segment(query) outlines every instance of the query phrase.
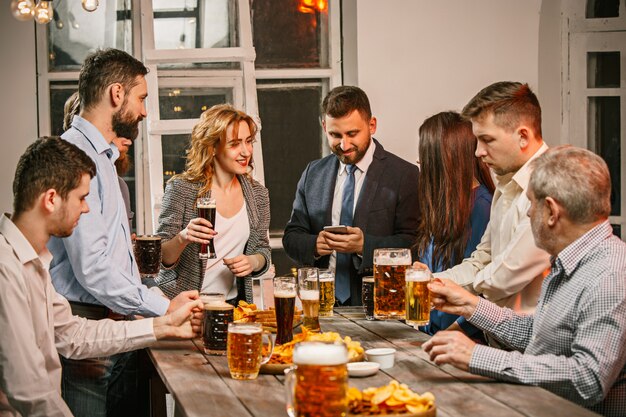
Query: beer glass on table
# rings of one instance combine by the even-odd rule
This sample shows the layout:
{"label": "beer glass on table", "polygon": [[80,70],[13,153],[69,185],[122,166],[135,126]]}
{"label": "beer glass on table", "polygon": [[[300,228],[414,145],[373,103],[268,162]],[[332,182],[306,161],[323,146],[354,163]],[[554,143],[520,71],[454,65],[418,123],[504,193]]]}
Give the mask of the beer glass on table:
{"label": "beer glass on table", "polygon": [[295,277],[291,276],[282,276],[280,277],[275,277],[273,282],[274,286],[274,298],[276,314],[277,330],[276,344],[283,344],[289,342],[293,339],[293,322],[295,306],[296,288],[296,284]]}
{"label": "beer glass on table", "polygon": [[348,384],[348,373],[347,369],[348,353],[344,343],[302,342],[295,346],[293,354],[293,366],[287,371],[285,381],[287,410],[289,417],[306,417],[310,416],[323,417],[345,416],[348,408],[347,394]]}
{"label": "beer glass on table", "polygon": [[204,312],[203,317],[203,330],[202,334],[204,349],[205,353],[212,355],[225,355],[227,347],[227,338],[228,326],[234,319],[234,307],[225,302],[225,295],[220,293],[201,293],[200,298],[203,303]]}
{"label": "beer glass on table", "polygon": [[424,266],[410,266],[406,268],[405,275],[406,287],[405,291],[406,295],[406,323],[414,326],[414,327],[427,325],[429,321],[431,308],[430,303],[430,294],[427,285],[431,280],[432,276],[430,270]]}
{"label": "beer glass on table", "polygon": [[[248,380],[257,378],[261,365],[267,363],[272,355],[274,344],[269,332],[262,329],[262,323],[250,322],[252,323],[229,323],[228,328],[227,353],[227,358],[229,370],[232,378],[239,380]],[[268,344],[267,354],[263,356],[263,336],[267,336]]]}
{"label": "beer glass on table", "polygon": [[138,268],[142,279],[155,278],[158,276],[161,263],[161,237],[156,235],[140,235],[136,237],[134,244],[134,253]]}
{"label": "beer glass on table", "polygon": [[[206,197],[199,197],[197,200],[197,206],[198,216],[207,220],[213,225],[213,228],[215,228],[216,213],[216,203],[214,198]],[[216,259],[216,254],[213,239],[211,239],[208,244],[201,244],[199,255],[199,259]]]}
{"label": "beer glass on table", "polygon": [[374,268],[374,318],[384,320],[391,319],[405,320],[405,271],[406,267],[411,265],[411,255],[409,249],[385,248],[375,249],[373,258]]}
{"label": "beer glass on table", "polygon": [[362,301],[364,313],[367,320],[374,320],[374,276],[365,276],[362,280]]}
{"label": "beer glass on table", "polygon": [[320,332],[319,314],[320,302],[320,294],[318,269],[313,267],[308,267],[304,268],[299,268],[297,272],[298,278],[298,284],[297,286],[298,294],[302,303],[303,313],[303,327],[311,332],[318,333]]}
{"label": "beer glass on table", "polygon": [[320,302],[319,313],[319,317],[329,317],[333,316],[333,309],[335,302],[335,275],[333,269],[319,269]]}

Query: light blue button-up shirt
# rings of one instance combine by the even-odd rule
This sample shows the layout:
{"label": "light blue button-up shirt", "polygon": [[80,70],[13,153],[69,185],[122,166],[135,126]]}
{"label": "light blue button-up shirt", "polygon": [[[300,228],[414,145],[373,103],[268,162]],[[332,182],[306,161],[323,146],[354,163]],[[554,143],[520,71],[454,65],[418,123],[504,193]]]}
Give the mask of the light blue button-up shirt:
{"label": "light blue button-up shirt", "polygon": [[74,116],[71,128],[63,134],[62,138],[76,145],[85,152],[96,163],[97,173],[90,183],[90,192],[86,199],[90,209],[89,213],[83,214],[71,236],[64,238],[53,238],[48,242],[48,247],[53,256],[50,272],[54,286],[59,293],[71,301],[103,305],[120,314],[137,314],[145,316],[156,316],[165,314],[170,302],[158,292],[152,291],[142,284],[133,253],[127,216],[116,173],[114,162],[119,156],[119,151],[114,145],[107,142],[98,129],[89,122],[79,116]]}

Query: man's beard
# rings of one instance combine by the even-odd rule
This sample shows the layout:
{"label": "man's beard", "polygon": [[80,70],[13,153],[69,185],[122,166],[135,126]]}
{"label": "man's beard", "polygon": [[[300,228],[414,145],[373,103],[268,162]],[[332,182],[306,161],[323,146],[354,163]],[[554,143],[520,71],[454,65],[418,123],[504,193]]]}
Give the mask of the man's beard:
{"label": "man's beard", "polygon": [[141,121],[142,117],[135,119],[127,112],[126,113],[124,104],[120,110],[113,114],[112,119],[112,128],[115,134],[119,137],[128,138],[126,139],[135,140],[137,137],[139,132],[138,125]]}
{"label": "man's beard", "polygon": [[338,145],[333,148],[331,148],[332,152],[336,155],[341,162],[345,164],[356,164],[362,159],[368,149],[362,150],[357,147],[352,148],[354,151],[349,157],[345,155],[343,150],[342,150],[340,145]]}

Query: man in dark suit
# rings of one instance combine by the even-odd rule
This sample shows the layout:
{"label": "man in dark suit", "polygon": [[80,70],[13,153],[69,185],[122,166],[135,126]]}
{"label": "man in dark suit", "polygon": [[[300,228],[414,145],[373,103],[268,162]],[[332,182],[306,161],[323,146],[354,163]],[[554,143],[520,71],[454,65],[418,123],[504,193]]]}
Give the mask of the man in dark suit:
{"label": "man in dark suit", "polygon": [[[361,305],[361,278],[365,271],[373,267],[373,249],[386,247],[409,248],[415,241],[418,224],[417,189],[418,167],[384,150],[381,144],[372,137],[376,130],[376,118],[372,117],[369,101],[365,93],[357,87],[343,86],[334,89],[324,98],[322,105],[323,127],[333,154],[310,163],[305,170],[298,184],[291,218],[286,227],[283,239],[283,245],[288,255],[301,265],[314,265],[321,268],[336,268],[336,298],[341,305]],[[329,225],[347,225],[346,233],[332,233],[323,229]]]}

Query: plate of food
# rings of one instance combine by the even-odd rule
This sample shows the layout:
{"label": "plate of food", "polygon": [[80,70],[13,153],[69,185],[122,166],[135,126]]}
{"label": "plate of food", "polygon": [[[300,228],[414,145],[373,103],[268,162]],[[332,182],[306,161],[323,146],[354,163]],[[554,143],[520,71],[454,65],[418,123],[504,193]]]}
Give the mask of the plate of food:
{"label": "plate of food", "polygon": [[364,350],[358,341],[353,341],[349,336],[341,337],[337,332],[312,333],[303,328],[302,333],[294,335],[293,341],[284,344],[275,346],[272,356],[269,362],[261,366],[260,372],[267,374],[283,374],[285,370],[293,364],[293,351],[296,344],[304,341],[337,342],[341,341],[345,343],[347,347],[350,362],[361,362],[364,358]]}
{"label": "plate of food", "polygon": [[407,385],[401,384],[393,379],[389,384],[381,387],[370,387],[362,391],[351,386],[348,391],[349,417],[359,417],[383,415],[387,417],[436,417],[435,397],[432,393],[428,392],[421,394],[416,393],[410,389]]}

